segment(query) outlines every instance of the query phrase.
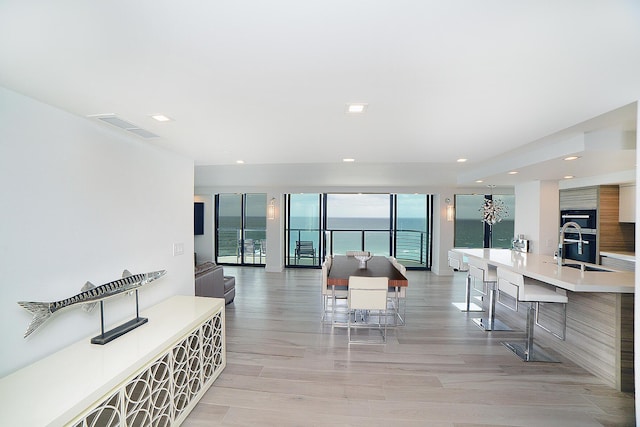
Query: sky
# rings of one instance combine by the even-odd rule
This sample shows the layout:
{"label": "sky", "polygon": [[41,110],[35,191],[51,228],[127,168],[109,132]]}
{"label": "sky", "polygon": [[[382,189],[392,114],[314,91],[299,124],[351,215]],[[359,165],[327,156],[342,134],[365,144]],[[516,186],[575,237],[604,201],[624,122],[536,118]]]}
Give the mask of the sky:
{"label": "sky", "polygon": [[[328,217],[338,218],[353,217],[362,218],[389,218],[389,207],[390,199],[389,194],[327,194]],[[398,194],[398,217],[420,218],[425,216],[426,208],[426,194]],[[457,195],[455,202],[456,212],[456,217],[460,219],[480,219],[481,215],[479,210],[483,201],[484,195]],[[318,201],[318,194],[296,194],[293,198],[296,203],[296,216],[304,216],[317,217],[319,208]],[[266,195],[262,194],[248,195],[247,208],[247,215],[258,215],[264,213],[266,202]],[[238,215],[240,211],[240,195],[222,195],[227,203],[223,203],[224,209],[221,215]],[[508,214],[506,218],[513,218],[513,196],[508,196],[507,200],[511,200],[511,205],[507,204]]]}

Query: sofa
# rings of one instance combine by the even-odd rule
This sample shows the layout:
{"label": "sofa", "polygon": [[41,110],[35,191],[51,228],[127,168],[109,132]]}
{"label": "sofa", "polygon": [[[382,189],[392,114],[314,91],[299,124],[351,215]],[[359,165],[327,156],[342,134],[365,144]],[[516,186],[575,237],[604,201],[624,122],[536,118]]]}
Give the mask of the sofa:
{"label": "sofa", "polygon": [[231,276],[224,276],[223,267],[212,262],[206,262],[195,267],[195,295],[199,296],[221,298],[225,298],[225,304],[229,304],[234,300],[235,294],[235,277]]}

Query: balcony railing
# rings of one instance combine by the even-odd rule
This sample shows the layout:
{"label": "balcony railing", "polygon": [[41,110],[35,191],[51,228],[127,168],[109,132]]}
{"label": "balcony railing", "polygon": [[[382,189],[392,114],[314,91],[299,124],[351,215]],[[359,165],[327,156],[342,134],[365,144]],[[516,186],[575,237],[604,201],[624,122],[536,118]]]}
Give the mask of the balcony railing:
{"label": "balcony railing", "polygon": [[[321,264],[321,256],[320,252],[324,247],[327,254],[342,255],[351,250],[363,250],[372,252],[376,255],[387,256],[391,255],[394,232],[387,230],[326,230],[325,239],[321,247],[319,240],[321,235],[319,229],[289,229],[289,249],[287,265],[308,266]],[[419,267],[424,268],[430,266],[428,233],[416,230],[395,231],[395,257],[402,263],[410,267]],[[296,241],[311,241],[319,256],[314,259],[301,259],[295,256]]]}
{"label": "balcony railing", "polygon": [[236,228],[228,229],[219,228],[217,231],[217,258],[219,263],[232,264],[263,264],[266,259],[266,231],[263,229],[245,229],[245,235],[243,240],[241,230]]}

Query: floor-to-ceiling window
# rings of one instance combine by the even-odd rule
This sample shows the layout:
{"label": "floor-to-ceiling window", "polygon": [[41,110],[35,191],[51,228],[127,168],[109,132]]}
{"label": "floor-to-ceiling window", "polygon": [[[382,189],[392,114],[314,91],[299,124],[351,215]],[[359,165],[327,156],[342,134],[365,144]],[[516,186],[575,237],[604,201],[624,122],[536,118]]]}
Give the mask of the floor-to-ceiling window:
{"label": "floor-to-ceiling window", "polygon": [[286,229],[287,253],[286,266],[319,266],[325,254],[341,255],[351,250],[366,250],[382,256],[394,256],[409,268],[431,268],[431,254],[432,196],[413,194],[348,194],[287,194],[287,224]]}
{"label": "floor-to-ceiling window", "polygon": [[323,254],[321,227],[321,205],[322,199],[320,194],[291,194],[287,196],[286,232],[286,266],[307,266],[314,267],[320,265]]}
{"label": "floor-to-ceiling window", "polygon": [[514,229],[515,195],[493,195],[493,200],[499,203],[502,203],[505,209],[505,214],[503,219],[492,226],[490,231],[491,241],[491,247],[496,248],[511,248],[512,240],[514,237]]}
{"label": "floor-to-ceiling window", "polygon": [[256,265],[264,265],[266,258],[266,194],[262,193],[255,194],[216,194],[216,233],[215,237],[216,255],[216,262],[223,264]]}
{"label": "floor-to-ceiling window", "polygon": [[364,250],[372,252],[376,255],[389,256],[391,244],[391,225],[390,194],[326,194],[326,228],[329,240],[328,247],[328,252],[337,255],[344,255],[347,251],[356,250]]}
{"label": "floor-to-ceiling window", "polygon": [[[469,195],[457,194],[455,198],[455,216],[454,247],[479,248],[487,247],[500,248],[510,248],[514,233],[514,223],[515,195]],[[501,221],[491,225],[482,221],[483,216],[482,209],[485,198],[501,203],[504,207],[504,214]]]}
{"label": "floor-to-ceiling window", "polygon": [[397,194],[395,197],[395,204],[396,208],[395,217],[395,257],[402,263],[408,267],[421,267],[426,268],[431,266],[431,243],[430,238],[432,234],[432,217],[431,213],[432,205],[432,196],[423,194]]}

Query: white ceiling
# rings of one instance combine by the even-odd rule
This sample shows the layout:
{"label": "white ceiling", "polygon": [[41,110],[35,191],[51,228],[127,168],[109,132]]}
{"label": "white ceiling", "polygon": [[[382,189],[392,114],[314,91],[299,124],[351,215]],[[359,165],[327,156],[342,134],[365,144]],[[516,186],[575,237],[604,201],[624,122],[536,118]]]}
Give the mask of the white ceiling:
{"label": "white ceiling", "polygon": [[[178,1],[138,0],[134,1],[4,0],[0,2],[0,85],[84,117],[111,112],[161,137],[147,141],[194,159],[197,166],[214,165],[224,171],[241,159],[250,173],[305,164],[328,171],[341,167],[342,158],[353,157],[361,171],[376,164],[413,164],[413,168],[435,171],[431,177],[464,186],[480,179],[508,184],[519,179],[556,179],[566,174],[556,158],[532,161],[531,152],[563,143],[597,124],[602,128],[636,130],[636,103],[640,98],[640,2],[611,0],[516,1],[508,0],[400,0]],[[586,146],[576,176],[635,168],[635,155],[601,147],[594,157]],[[355,116],[344,111],[348,102],[368,103],[366,114]],[[158,112],[175,120],[160,124],[149,117]],[[521,174],[504,177],[511,164],[522,169]],[[470,159],[465,165],[455,164],[460,157]],[[597,121],[589,120],[615,110]]]}

